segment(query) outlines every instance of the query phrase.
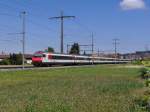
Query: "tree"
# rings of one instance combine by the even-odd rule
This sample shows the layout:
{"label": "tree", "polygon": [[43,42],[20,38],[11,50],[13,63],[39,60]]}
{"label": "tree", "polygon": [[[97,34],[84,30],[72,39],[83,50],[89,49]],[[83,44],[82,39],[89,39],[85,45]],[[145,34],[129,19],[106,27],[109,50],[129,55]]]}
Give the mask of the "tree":
{"label": "tree", "polygon": [[[17,65],[21,65],[22,63],[22,54],[20,53],[18,54],[16,54],[16,63]],[[25,58],[25,60],[26,60],[26,59]]]}
{"label": "tree", "polygon": [[74,43],[72,46],[70,51],[69,54],[80,54],[80,48],[78,43]]}
{"label": "tree", "polygon": [[21,65],[22,63],[22,54],[21,53],[17,54],[13,53],[14,54],[10,54],[10,56],[9,60],[12,65]]}
{"label": "tree", "polygon": [[51,47],[47,47],[49,48],[45,51],[48,52],[54,53],[54,49]]}
{"label": "tree", "polygon": [[86,55],[86,51],[84,51],[83,55]]}

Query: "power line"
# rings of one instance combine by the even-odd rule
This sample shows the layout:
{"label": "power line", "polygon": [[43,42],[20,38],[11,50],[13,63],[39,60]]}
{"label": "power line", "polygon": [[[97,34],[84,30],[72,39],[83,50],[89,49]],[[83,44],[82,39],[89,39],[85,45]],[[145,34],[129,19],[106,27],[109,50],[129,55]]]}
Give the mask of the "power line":
{"label": "power line", "polygon": [[[45,40],[44,42],[40,40],[42,39],[36,37],[44,37],[39,35],[40,34],[30,33],[28,31],[28,33],[32,39],[33,41],[34,39],[34,45],[37,44],[41,43],[39,44],[45,45],[45,42],[44,44]],[[31,35],[32,35],[32,36],[31,37]],[[31,42],[31,41],[30,40],[30,42]],[[35,41],[36,41],[36,42],[35,43]],[[38,43],[37,43],[37,42],[38,42]]]}
{"label": "power line", "polygon": [[[49,27],[43,25],[38,23],[35,23],[35,21],[31,21],[31,20],[29,20],[29,23],[31,23],[38,26],[40,26],[40,28],[43,27],[45,29],[49,31],[53,29],[50,29]],[[90,29],[86,26],[78,22],[76,22],[80,27],[84,28],[87,31],[89,32],[89,31],[91,32]],[[7,7],[8,8],[15,10],[17,11],[21,9],[20,7],[14,8],[14,7],[10,6],[3,3],[4,4],[3,6]],[[63,44],[62,43],[63,43],[63,38],[62,37],[64,37],[64,35],[62,36],[63,33],[62,33],[62,30],[61,30],[61,51],[63,51]],[[59,18],[55,18],[55,19],[61,19],[62,16],[63,16],[63,18],[70,18],[70,16],[63,16],[63,14]],[[63,22],[61,22],[61,26],[63,26],[63,24],[62,24]],[[11,16],[6,14],[7,16]],[[30,15],[33,16],[34,14]],[[71,16],[72,17],[74,18],[74,16]],[[17,3],[18,1],[15,1]],[[63,29],[63,27],[60,28]],[[20,4],[20,2],[19,3]],[[5,14],[4,14],[5,15]],[[34,16],[35,17],[35,16]],[[53,18],[54,19],[54,18]],[[50,29],[50,30],[49,29]],[[93,49],[93,48],[92,48]],[[93,51],[93,50],[92,51]]]}
{"label": "power line", "polygon": [[61,12],[61,15],[56,17],[52,17],[48,19],[60,19],[61,21],[61,39],[60,46],[60,50],[63,55],[64,51],[64,19],[71,18],[75,18],[75,16],[64,16],[63,12]]}
{"label": "power line", "polygon": [[[50,30],[48,29],[52,30],[52,29],[44,25],[43,25],[31,20],[30,18],[30,20],[28,19],[29,22],[33,24],[44,28],[45,29]],[[0,4],[1,4],[6,7],[10,9],[11,9],[12,12],[12,9],[18,12],[18,10],[21,10],[17,8],[15,8],[13,7],[0,2]],[[0,15],[9,16],[15,17],[19,17],[20,16],[16,16],[8,13],[0,13]],[[36,15],[34,14],[33,14],[29,15],[33,17],[33,16],[34,15],[34,17],[36,17],[37,16],[39,17],[39,15],[38,15],[35,16]],[[17,1],[16,2],[17,4]],[[53,29],[53,31],[54,31],[54,30]]]}
{"label": "power line", "polygon": [[[14,40],[2,39],[0,39],[0,41],[6,42],[10,42],[14,41]],[[15,41],[16,41],[17,40],[15,40]]]}
{"label": "power line", "polygon": [[87,32],[93,32],[89,27],[85,25],[80,22],[79,23],[79,18],[78,20],[74,20],[75,23]]}
{"label": "power line", "polygon": [[49,31],[57,32],[55,30],[50,28],[47,26],[43,24],[38,23],[30,19],[28,19],[28,22],[32,24],[40,27],[41,29],[41,27],[46,30]]}
{"label": "power line", "polygon": [[11,6],[1,2],[0,0],[1,7],[2,6],[8,7],[6,8],[9,9],[7,8],[11,9],[12,12],[14,10],[17,11],[22,9],[15,8]]}
{"label": "power line", "polygon": [[20,17],[18,16],[7,13],[0,13],[0,15],[4,16],[15,17]]}
{"label": "power line", "polygon": [[[48,30],[51,29],[52,30],[52,29],[47,27],[47,26],[41,25],[41,24],[37,23],[35,21],[34,22],[31,19],[30,20],[28,19],[30,23],[34,24],[34,25],[37,25],[37,26],[43,27],[43,28]],[[12,12],[12,9],[18,12],[18,10],[21,10],[17,8],[14,8],[15,7],[10,6],[0,2],[0,4],[2,4],[3,6],[6,6],[8,8],[11,9]],[[15,17],[15,16],[7,13],[0,13],[0,15],[5,15],[5,16],[14,16]],[[35,14],[30,14],[30,16],[32,16],[32,17],[36,17],[36,16],[39,17],[40,15],[37,15],[35,16]],[[19,2],[15,1],[17,4],[20,4]],[[55,31],[53,30],[53,31]],[[33,16],[34,15],[34,16]],[[18,17],[18,16],[17,16]]]}
{"label": "power line", "polygon": [[94,36],[92,32],[92,56],[94,52]]}

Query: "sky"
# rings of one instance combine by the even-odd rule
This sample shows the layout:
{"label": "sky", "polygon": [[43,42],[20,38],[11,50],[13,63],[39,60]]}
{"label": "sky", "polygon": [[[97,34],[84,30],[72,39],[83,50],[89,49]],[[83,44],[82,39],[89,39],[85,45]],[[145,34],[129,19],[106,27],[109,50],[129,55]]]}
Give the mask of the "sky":
{"label": "sky", "polygon": [[[71,44],[77,42],[80,44],[91,44],[91,38],[92,32],[94,35],[94,49],[96,53],[98,50],[108,52],[113,52],[114,48],[113,41],[114,37],[119,39],[117,47],[118,52],[122,53],[126,53],[150,49],[150,0],[0,0],[0,52],[10,53],[15,52],[22,52],[22,35],[20,34],[22,31],[22,19],[21,12],[26,10],[26,44],[25,48],[27,53],[33,53],[37,51],[46,49],[49,46],[53,47],[57,53],[60,51],[60,20],[53,20],[47,19],[54,16],[60,16],[60,12],[63,11],[65,16],[75,16],[76,18],[65,19],[64,24],[64,47],[66,53],[66,48],[67,44]],[[91,49],[89,48],[80,48],[83,49]]]}

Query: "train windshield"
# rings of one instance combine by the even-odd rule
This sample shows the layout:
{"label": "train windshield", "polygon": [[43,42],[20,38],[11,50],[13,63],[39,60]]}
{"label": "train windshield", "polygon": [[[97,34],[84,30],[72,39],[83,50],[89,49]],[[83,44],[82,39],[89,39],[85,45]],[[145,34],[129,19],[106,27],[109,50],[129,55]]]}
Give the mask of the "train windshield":
{"label": "train windshield", "polygon": [[40,57],[38,58],[42,57],[46,57],[46,55],[44,54],[34,54],[34,57]]}

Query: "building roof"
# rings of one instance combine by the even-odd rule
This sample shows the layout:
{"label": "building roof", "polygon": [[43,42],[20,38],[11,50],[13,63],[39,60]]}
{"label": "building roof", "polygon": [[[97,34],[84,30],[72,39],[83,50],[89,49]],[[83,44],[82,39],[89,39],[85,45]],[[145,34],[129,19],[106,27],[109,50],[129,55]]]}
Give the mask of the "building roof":
{"label": "building roof", "polygon": [[11,55],[6,55],[0,54],[0,59],[3,59],[11,57],[9,56]]}
{"label": "building roof", "polygon": [[[11,57],[9,56],[11,55],[6,55],[0,54],[0,59],[3,59]],[[32,56],[34,55],[30,54],[25,54],[25,58],[28,59],[32,59]]]}

